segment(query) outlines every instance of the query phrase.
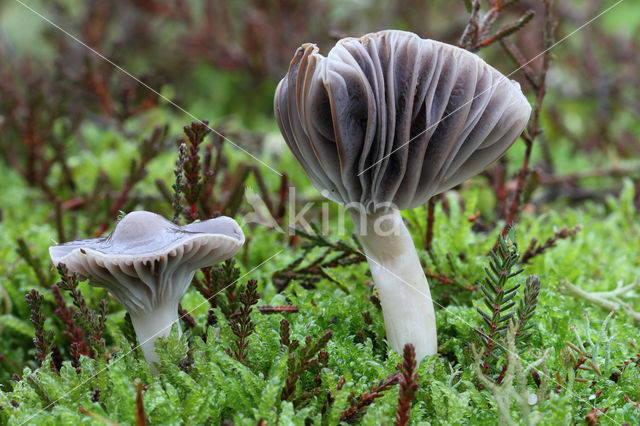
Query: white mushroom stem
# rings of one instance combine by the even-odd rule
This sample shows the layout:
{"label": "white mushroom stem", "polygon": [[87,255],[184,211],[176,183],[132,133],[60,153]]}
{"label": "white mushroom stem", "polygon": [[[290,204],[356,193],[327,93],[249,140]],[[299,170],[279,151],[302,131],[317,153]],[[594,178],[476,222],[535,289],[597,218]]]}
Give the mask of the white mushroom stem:
{"label": "white mushroom stem", "polygon": [[381,213],[365,215],[357,211],[351,211],[357,232],[362,242],[382,307],[387,337],[391,347],[401,354],[406,343],[410,343],[414,345],[418,362],[425,356],[437,354],[437,334],[434,309],[429,287],[424,271],[421,265],[412,239],[398,210],[390,209]]}
{"label": "white mushroom stem", "polygon": [[129,311],[133,326],[145,358],[154,372],[156,371],[154,363],[159,363],[160,359],[154,348],[155,341],[160,337],[164,337],[168,336],[174,323],[178,323],[178,331],[181,335],[180,325],[178,321],[178,301],[173,302],[165,302],[155,307],[152,311],[144,313],[133,313],[133,311]]}

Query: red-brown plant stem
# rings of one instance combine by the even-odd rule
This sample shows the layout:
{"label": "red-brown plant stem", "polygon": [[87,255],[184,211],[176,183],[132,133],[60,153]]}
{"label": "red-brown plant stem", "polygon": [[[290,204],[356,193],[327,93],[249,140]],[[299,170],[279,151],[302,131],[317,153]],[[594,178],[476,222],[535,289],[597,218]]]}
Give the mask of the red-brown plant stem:
{"label": "red-brown plant stem", "polygon": [[522,192],[528,172],[528,168],[533,144],[531,139],[522,136],[526,146],[523,162],[519,174],[516,188],[505,224],[501,233],[502,237],[506,237],[514,222],[520,206],[520,200]]}
{"label": "red-brown plant stem", "polygon": [[178,306],[178,311],[179,317],[185,325],[186,329],[190,329],[194,328],[196,324],[194,319],[189,313],[189,312],[184,309],[180,303]]}
{"label": "red-brown plant stem", "polygon": [[281,183],[279,191],[279,201],[277,210],[276,215],[276,220],[279,221],[283,218],[286,212],[286,205],[288,198],[289,191],[288,178],[286,173],[283,173],[281,179]]}
{"label": "red-brown plant stem", "polygon": [[568,238],[576,234],[582,230],[582,225],[576,225],[575,227],[569,228],[564,224],[563,227],[559,230],[554,231],[554,235],[550,237],[542,244],[538,244],[537,238],[533,238],[524,254],[521,257],[520,263],[524,264],[529,263],[535,257],[544,253],[548,249],[556,246],[557,241],[559,240]]}
{"label": "red-brown plant stem", "polygon": [[[125,208],[131,197],[131,191],[147,174],[146,168],[148,164],[159,152],[161,145],[165,139],[168,127],[158,127],[154,128],[152,135],[143,141],[140,148],[141,154],[139,161],[132,161],[130,171],[118,196],[110,207],[107,220],[112,220],[118,216],[119,212]],[[108,223],[105,221],[100,224],[97,236],[102,235],[108,228]]]}
{"label": "red-brown plant stem", "polygon": [[268,314],[281,313],[285,312],[292,313],[298,312],[299,310],[298,306],[292,305],[287,305],[275,306],[266,305],[257,307],[258,311],[262,314]]}
{"label": "red-brown plant stem", "polygon": [[403,363],[398,365],[401,374],[399,380],[400,386],[398,404],[396,412],[396,417],[395,426],[403,426],[407,425],[410,417],[411,403],[419,386],[418,381],[417,365],[414,346],[409,343],[404,346],[403,357]]}
{"label": "red-brown plant stem", "polygon": [[137,386],[136,405],[136,426],[146,426],[147,424],[145,411],[143,401],[142,392],[145,386],[139,381]]}
{"label": "red-brown plant stem", "polygon": [[518,70],[522,71],[525,77],[533,89],[536,91],[538,90],[538,82],[534,74],[528,61],[513,42],[508,39],[501,39],[501,45],[506,52],[509,56],[518,66]]}
{"label": "red-brown plant stem", "polygon": [[[73,308],[67,306],[61,291],[58,286],[54,285],[51,288],[57,307],[54,312],[58,316],[65,326],[65,329],[62,334],[73,344],[76,344],[72,353],[72,357],[75,352],[87,356],[91,356],[91,351],[86,343],[84,330],[76,325],[73,316],[74,311]],[[80,360],[75,359],[76,362]]]}
{"label": "red-brown plant stem", "polygon": [[[46,332],[44,327],[45,317],[41,310],[41,308],[44,298],[37,290],[33,289],[26,295],[25,299],[30,307],[30,320],[34,327],[35,331],[35,336],[33,339],[36,349],[35,353],[37,365],[39,367],[50,352],[52,347],[53,335],[53,331]],[[52,363],[52,367],[54,367],[53,362]]]}
{"label": "red-brown plant stem", "polygon": [[427,224],[425,242],[425,249],[431,253],[432,246],[433,234],[433,230],[435,219],[435,207],[436,199],[435,197],[431,197],[428,202],[427,217]]}
{"label": "red-brown plant stem", "polygon": [[516,32],[525,25],[532,19],[535,14],[533,10],[529,10],[516,21],[510,24],[506,25],[500,29],[494,34],[481,40],[478,46],[479,48],[486,47],[494,43],[499,40],[501,40]]}
{"label": "red-brown plant stem", "polygon": [[257,281],[252,279],[248,281],[244,290],[240,293],[239,297],[241,305],[238,311],[230,316],[230,326],[232,331],[236,337],[234,342],[236,348],[227,351],[229,355],[233,355],[240,362],[247,365],[248,347],[248,338],[253,332],[256,324],[251,320],[250,315],[253,309],[252,306],[258,302],[259,296],[257,289]]}
{"label": "red-brown plant stem", "polygon": [[399,383],[400,379],[400,372],[395,372],[385,378],[378,383],[373,385],[370,391],[366,391],[357,399],[359,400],[353,402],[351,406],[343,411],[340,416],[340,422],[352,423],[358,420],[365,412],[368,406],[372,404],[376,399],[384,396],[384,393],[392,387]]}
{"label": "red-brown plant stem", "polygon": [[283,320],[281,323],[281,343],[289,348],[289,356],[287,361],[288,367],[288,371],[284,387],[281,394],[281,400],[293,400],[298,382],[301,376],[312,367],[319,364],[326,365],[328,354],[322,350],[327,344],[333,335],[333,330],[327,329],[315,342],[309,334],[305,339],[305,345],[295,352],[293,352],[298,346],[297,340],[290,340],[288,321]]}
{"label": "red-brown plant stem", "polygon": [[455,282],[454,280],[444,275],[440,275],[437,273],[429,269],[425,269],[425,273],[428,278],[432,278],[436,279],[444,284],[454,284]]}
{"label": "red-brown plant stem", "polygon": [[480,0],[466,0],[468,10],[470,14],[470,19],[458,43],[462,47],[472,52],[475,52],[507,37],[518,31],[528,23],[533,18],[534,14],[533,10],[528,10],[515,21],[504,26],[491,35],[489,34],[493,25],[502,14],[505,8],[518,0],[512,0],[504,2],[497,0],[488,0],[490,8],[487,12],[481,14],[480,11],[481,4]]}
{"label": "red-brown plant stem", "polygon": [[536,101],[533,107],[532,116],[526,129],[522,134],[522,138],[525,143],[525,153],[522,166],[519,173],[516,189],[511,204],[505,225],[501,233],[504,238],[507,235],[517,218],[521,201],[521,196],[529,170],[529,165],[532,148],[535,139],[541,131],[538,127],[539,117],[544,97],[546,93],[546,77],[551,59],[551,48],[554,42],[554,33],[556,22],[553,18],[551,8],[551,0],[544,0],[545,16],[545,26],[543,38],[544,42],[544,52],[542,58],[542,64],[537,79]]}

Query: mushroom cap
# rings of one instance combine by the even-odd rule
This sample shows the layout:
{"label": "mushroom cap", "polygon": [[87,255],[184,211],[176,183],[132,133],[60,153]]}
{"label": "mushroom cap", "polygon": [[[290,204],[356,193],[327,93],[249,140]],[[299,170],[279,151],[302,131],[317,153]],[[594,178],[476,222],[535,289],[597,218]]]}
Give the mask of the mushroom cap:
{"label": "mushroom cap", "polygon": [[303,44],[295,53],[287,74],[278,85],[274,101],[276,119],[286,142],[316,188],[331,200],[344,204],[359,203],[370,211],[393,204],[402,210],[423,204],[431,197],[450,188],[479,173],[507,151],[523,130],[530,116],[531,108],[518,83],[507,78],[476,55],[460,48],[402,31],[388,30],[339,41],[324,58],[314,44]]}
{"label": "mushroom cap", "polygon": [[64,263],[70,272],[89,278],[90,284],[108,289],[131,312],[140,313],[148,312],[164,301],[175,300],[176,304],[188,287],[197,269],[216,264],[235,255],[244,243],[244,234],[236,222],[228,217],[220,217],[183,226],[179,226],[154,213],[143,211],[128,213],[117,225],[108,237],[75,241],[50,247],[50,256],[54,264]]}

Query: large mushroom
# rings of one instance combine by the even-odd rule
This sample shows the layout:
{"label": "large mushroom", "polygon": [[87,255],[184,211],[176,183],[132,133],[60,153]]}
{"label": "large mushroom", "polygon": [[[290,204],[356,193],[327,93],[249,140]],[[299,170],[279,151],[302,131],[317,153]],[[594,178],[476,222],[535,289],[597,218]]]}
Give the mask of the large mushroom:
{"label": "large mushroom", "polygon": [[406,343],[413,343],[418,359],[437,353],[437,337],[434,310],[428,284],[410,235],[405,226],[399,211],[422,205],[431,197],[455,186],[480,172],[507,151],[521,133],[532,111],[517,82],[511,81],[476,55],[460,48],[401,31],[382,31],[361,37],[341,39],[325,58],[314,44],[303,44],[294,55],[287,74],[277,86],[274,103],[275,115],[284,139],[314,185],[324,196],[349,208],[362,242],[381,301],[388,339],[393,349],[400,352]]}
{"label": "large mushroom", "polygon": [[153,363],[159,360],[154,348],[156,338],[168,335],[173,324],[178,322],[178,302],[187,289],[197,269],[216,264],[233,256],[244,243],[244,234],[236,222],[229,217],[220,217],[183,226],[179,226],[154,213],[143,211],[137,211],[128,214],[118,222],[114,230],[108,237],[75,241],[50,247],[50,256],[55,265],[66,264],[68,271],[90,279],[90,284],[108,289],[129,313],[138,339],[146,359],[153,368]]}

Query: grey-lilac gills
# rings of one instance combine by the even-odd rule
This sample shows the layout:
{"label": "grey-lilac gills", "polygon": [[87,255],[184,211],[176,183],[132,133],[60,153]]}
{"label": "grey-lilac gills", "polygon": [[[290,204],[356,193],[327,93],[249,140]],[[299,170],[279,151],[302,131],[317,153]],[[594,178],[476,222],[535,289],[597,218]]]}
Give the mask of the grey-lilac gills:
{"label": "grey-lilac gills", "polygon": [[168,335],[173,324],[178,322],[178,308],[179,300],[188,288],[197,269],[214,265],[235,255],[244,243],[244,235],[238,224],[231,218],[220,217],[190,224],[185,226],[179,226],[154,213],[143,211],[136,211],[128,214],[118,222],[113,232],[108,237],[75,241],[50,247],[50,257],[55,265],[64,263],[70,273],[76,273],[83,278],[89,278],[90,284],[107,289],[123,305],[130,315],[137,337],[146,359],[154,371],[158,357],[154,349],[154,342],[160,337]]}
{"label": "grey-lilac gills", "polygon": [[422,205],[430,198],[476,175],[505,153],[522,132],[530,116],[531,108],[518,83],[510,80],[474,54],[457,47],[431,40],[422,39],[413,33],[391,30],[340,40],[325,58],[314,44],[304,44],[296,51],[286,75],[279,84],[275,94],[274,107],[277,122],[287,144],[315,187],[326,197],[349,208],[364,248],[381,302],[388,340],[393,349],[401,353],[405,343],[413,343],[418,359],[437,353],[437,335],[434,309],[427,280],[411,238],[398,211]]}

